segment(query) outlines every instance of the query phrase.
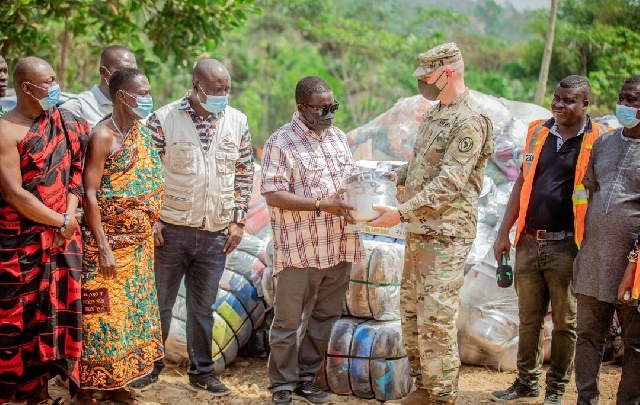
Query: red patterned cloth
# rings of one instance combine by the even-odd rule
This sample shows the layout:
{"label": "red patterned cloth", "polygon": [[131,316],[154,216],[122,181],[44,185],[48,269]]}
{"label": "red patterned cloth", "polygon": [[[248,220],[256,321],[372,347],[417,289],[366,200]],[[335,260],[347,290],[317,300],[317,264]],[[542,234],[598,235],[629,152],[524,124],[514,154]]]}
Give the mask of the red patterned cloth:
{"label": "red patterned cloth", "polygon": [[[82,256],[80,228],[62,247],[52,248],[55,230],[27,219],[6,203],[0,194],[0,402],[29,400],[39,393],[52,377],[60,373],[68,376],[75,387],[79,382],[79,363],[82,344],[81,331],[81,282]],[[83,193],[82,182],[82,149],[80,140],[88,136],[90,128],[84,120],[74,118],[70,113],[54,108],[43,112],[17,147],[21,158],[20,162],[24,188],[50,208],[61,213],[66,211],[68,192],[80,197]]]}

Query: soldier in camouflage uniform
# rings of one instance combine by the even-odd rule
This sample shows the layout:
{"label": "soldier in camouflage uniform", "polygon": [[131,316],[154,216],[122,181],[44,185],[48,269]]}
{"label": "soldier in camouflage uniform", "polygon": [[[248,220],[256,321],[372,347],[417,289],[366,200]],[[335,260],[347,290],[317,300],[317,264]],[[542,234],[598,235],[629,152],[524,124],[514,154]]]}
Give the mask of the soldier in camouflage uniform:
{"label": "soldier in camouflage uniform", "polygon": [[401,297],[403,335],[417,389],[404,399],[387,403],[413,404],[454,404],[458,393],[458,376],[460,361],[458,352],[456,323],[459,303],[459,292],[463,283],[465,262],[476,234],[477,206],[487,159],[493,152],[492,124],[470,97],[464,82],[464,65],[460,51],[454,43],[446,43],[419,55],[420,66],[413,75],[419,77],[418,86],[424,98],[440,101],[426,112],[419,127],[412,158],[408,165],[398,170],[398,185],[405,185],[403,204],[398,208],[374,207],[383,214],[369,224],[373,226],[393,226],[402,221],[408,223]]}

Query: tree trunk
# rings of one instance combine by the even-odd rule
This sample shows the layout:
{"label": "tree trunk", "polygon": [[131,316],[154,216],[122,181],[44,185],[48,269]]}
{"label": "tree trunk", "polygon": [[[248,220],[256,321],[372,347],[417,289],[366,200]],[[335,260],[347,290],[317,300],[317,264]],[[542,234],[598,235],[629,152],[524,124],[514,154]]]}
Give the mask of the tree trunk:
{"label": "tree trunk", "polygon": [[59,84],[62,90],[67,90],[67,74],[68,56],[70,39],[69,26],[71,19],[71,10],[67,10],[67,17],[63,34],[60,57],[60,70],[57,76]]}
{"label": "tree trunk", "polygon": [[557,16],[558,2],[560,0],[551,0],[551,6],[547,31],[546,36],[546,40],[540,72],[538,82],[534,99],[534,103],[538,104],[542,104],[546,89],[553,47],[555,28]]}

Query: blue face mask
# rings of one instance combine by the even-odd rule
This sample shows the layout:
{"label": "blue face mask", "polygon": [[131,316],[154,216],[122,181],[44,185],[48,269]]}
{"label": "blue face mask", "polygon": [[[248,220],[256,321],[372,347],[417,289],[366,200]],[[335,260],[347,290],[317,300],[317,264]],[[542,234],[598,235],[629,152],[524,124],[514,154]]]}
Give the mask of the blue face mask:
{"label": "blue face mask", "polygon": [[620,105],[618,104],[616,107],[616,117],[622,126],[626,128],[632,128],[636,126],[640,123],[640,119],[636,118],[637,117],[638,109],[636,108]]}
{"label": "blue face mask", "polygon": [[[56,84],[46,89],[29,82],[28,83],[40,89],[45,90],[49,93],[45,98],[41,99],[37,99],[43,110],[47,110],[57,105],[61,94],[60,85]],[[32,95],[31,95],[34,99],[36,98]]]}
{"label": "blue face mask", "polygon": [[150,115],[153,110],[153,100],[151,96],[143,97],[145,96],[134,96],[130,94],[123,90],[123,92],[136,99],[137,107],[132,107],[125,103],[139,118],[143,119]]}
{"label": "blue face mask", "polygon": [[214,114],[218,114],[226,108],[228,104],[228,94],[224,96],[215,96],[207,95],[199,85],[198,87],[205,96],[207,100],[203,103],[200,98],[198,93],[198,100],[201,104],[204,109],[209,112]]}

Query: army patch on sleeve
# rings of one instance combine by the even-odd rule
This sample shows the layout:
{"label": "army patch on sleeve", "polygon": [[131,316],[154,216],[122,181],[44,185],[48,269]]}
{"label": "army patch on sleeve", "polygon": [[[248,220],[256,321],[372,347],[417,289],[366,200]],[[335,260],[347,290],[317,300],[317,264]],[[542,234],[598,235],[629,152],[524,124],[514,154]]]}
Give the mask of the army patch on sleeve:
{"label": "army patch on sleeve", "polygon": [[473,148],[473,139],[469,137],[465,137],[459,142],[458,147],[459,151],[465,153],[469,151]]}

